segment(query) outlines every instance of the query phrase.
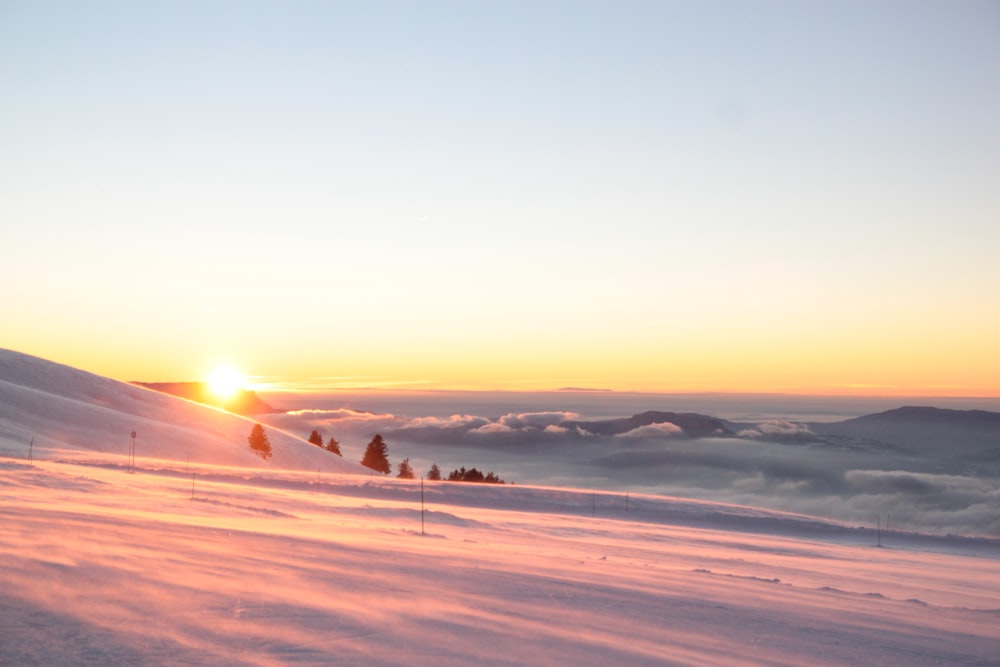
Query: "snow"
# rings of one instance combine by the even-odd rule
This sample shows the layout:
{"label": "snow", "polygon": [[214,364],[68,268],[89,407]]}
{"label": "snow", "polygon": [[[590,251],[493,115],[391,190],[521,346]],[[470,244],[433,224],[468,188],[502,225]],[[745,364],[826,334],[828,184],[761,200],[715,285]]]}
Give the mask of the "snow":
{"label": "snow", "polygon": [[131,447],[131,432],[136,431],[135,455],[173,460],[269,468],[276,467],[362,473],[360,466],[310,444],[298,437],[273,427],[266,429],[273,451],[273,457],[265,461],[248,448],[247,439],[254,422],[241,416],[13,351],[0,349],[0,454],[27,452],[33,438],[35,452],[51,449],[115,453],[127,456]]}
{"label": "snow", "polygon": [[[248,421],[31,358],[3,353],[0,367],[0,665],[500,665],[1000,665],[1000,541],[889,532],[877,548],[873,531],[796,514],[653,495],[598,494],[585,490],[395,480],[365,473],[289,435],[270,432],[276,453],[268,463],[245,453]],[[151,440],[131,474],[124,462],[131,425]],[[30,461],[24,438],[38,434]]]}

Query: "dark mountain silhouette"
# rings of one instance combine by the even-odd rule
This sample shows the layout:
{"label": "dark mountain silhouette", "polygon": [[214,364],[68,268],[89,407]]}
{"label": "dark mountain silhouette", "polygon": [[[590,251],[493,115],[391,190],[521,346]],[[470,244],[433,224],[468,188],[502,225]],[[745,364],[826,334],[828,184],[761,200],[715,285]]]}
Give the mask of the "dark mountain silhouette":
{"label": "dark mountain silhouette", "polygon": [[907,406],[834,423],[809,423],[809,428],[818,435],[878,441],[918,453],[942,456],[967,456],[1000,447],[1000,413],[981,410],[960,410],[913,406]]}
{"label": "dark mountain silhouette", "polygon": [[596,421],[567,421],[562,423],[563,428],[577,427],[593,434],[603,436],[610,436],[623,434],[643,426],[662,423],[670,423],[678,426],[686,437],[692,438],[733,436],[734,434],[721,420],[700,414],[653,411],[647,411],[630,417]]}
{"label": "dark mountain silhouette", "polygon": [[132,384],[226,410],[237,414],[248,415],[274,413],[278,411],[258,397],[254,391],[241,389],[228,399],[222,399],[213,394],[206,383],[198,382],[177,382],[155,383],[133,382]]}

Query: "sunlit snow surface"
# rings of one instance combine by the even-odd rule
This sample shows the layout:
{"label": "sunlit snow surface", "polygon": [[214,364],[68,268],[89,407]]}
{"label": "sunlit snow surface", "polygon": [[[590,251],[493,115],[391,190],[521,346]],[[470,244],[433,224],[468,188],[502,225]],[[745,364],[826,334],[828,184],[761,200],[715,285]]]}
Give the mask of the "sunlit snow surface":
{"label": "sunlit snow surface", "polygon": [[132,475],[119,457],[100,455],[70,462],[0,459],[0,664],[455,665],[919,665],[1000,664],[1000,548],[995,541],[885,534],[878,549],[873,532],[747,508],[646,496],[626,497],[560,490],[427,482],[422,535],[419,483],[343,475],[177,465],[141,460]]}
{"label": "sunlit snow surface", "polygon": [[[10,351],[0,350],[0,665],[541,665],[901,665],[1000,665],[1000,540],[875,530],[771,510],[661,496],[522,486],[426,483],[385,478],[269,426],[274,455],[265,462],[247,444],[250,420]],[[130,430],[138,433],[133,469]]]}

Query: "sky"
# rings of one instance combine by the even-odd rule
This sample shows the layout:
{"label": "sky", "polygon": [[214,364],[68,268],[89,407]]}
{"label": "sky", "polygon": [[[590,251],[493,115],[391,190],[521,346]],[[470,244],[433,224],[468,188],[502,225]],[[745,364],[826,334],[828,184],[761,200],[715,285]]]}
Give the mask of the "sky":
{"label": "sky", "polygon": [[0,345],[125,380],[198,380],[225,363],[267,386],[535,390],[575,387],[643,391],[1000,396],[1000,187],[1000,9],[995,2],[157,2],[0,2]]}

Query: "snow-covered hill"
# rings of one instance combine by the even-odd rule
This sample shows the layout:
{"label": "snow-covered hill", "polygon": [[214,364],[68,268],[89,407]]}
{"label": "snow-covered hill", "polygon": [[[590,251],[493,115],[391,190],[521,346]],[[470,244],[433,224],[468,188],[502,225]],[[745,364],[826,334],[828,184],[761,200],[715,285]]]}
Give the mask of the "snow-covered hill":
{"label": "snow-covered hill", "polygon": [[[0,665],[405,665],[409,666],[802,665],[999,665],[1000,540],[876,532],[798,514],[670,497],[534,487],[482,485],[383,478],[273,428],[274,457],[266,463],[251,453],[245,439],[252,422],[237,416],[14,352],[0,350]],[[140,434],[134,475],[123,464],[133,428]]]}
{"label": "snow-covered hill", "polygon": [[135,475],[95,453],[87,463],[0,459],[0,665],[195,665],[536,666],[873,665],[909,667],[1000,664],[1000,563],[996,541],[938,537],[926,546],[891,532],[878,549],[872,531],[842,528],[825,532],[808,518],[733,506],[644,496],[629,498],[581,491],[402,480],[271,470],[248,471],[209,466],[140,467]]}
{"label": "snow-covered hill", "polygon": [[307,443],[303,439],[270,427],[267,431],[274,455],[265,462],[248,447],[247,439],[254,422],[237,415],[14,351],[0,349],[0,454],[14,455],[25,454],[33,447],[33,454],[45,456],[44,452],[102,452],[127,456],[132,445],[131,432],[136,431],[135,454],[137,458],[150,458],[234,466],[322,470],[361,474],[369,472],[356,464]]}

